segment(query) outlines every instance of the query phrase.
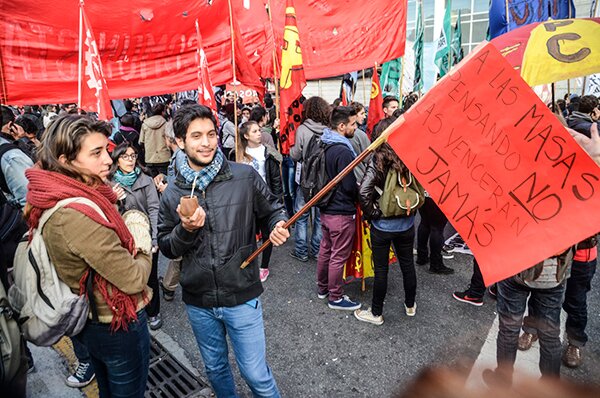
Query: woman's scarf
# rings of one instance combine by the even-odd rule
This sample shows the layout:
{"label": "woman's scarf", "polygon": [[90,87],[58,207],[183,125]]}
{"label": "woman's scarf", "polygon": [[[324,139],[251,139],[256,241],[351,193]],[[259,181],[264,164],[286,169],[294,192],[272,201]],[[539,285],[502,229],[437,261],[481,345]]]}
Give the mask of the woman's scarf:
{"label": "woman's scarf", "polygon": [[[76,197],[84,197],[94,202],[102,211],[107,219],[106,221],[97,211],[82,203],[71,203],[65,206],[78,211],[100,224],[115,231],[121,241],[121,245],[134,255],[136,251],[134,239],[114,205],[117,199],[115,194],[111,187],[105,184],[96,187],[92,187],[60,173],[43,170],[36,168],[27,169],[25,174],[29,181],[27,197],[27,202],[32,208],[29,214],[28,221],[31,230],[36,228],[44,211],[53,208],[60,200]],[[113,313],[111,324],[111,330],[115,331],[121,328],[126,331],[129,323],[137,320],[137,298],[133,295],[127,295],[96,272],[93,279],[96,287]],[[80,279],[80,292],[85,292],[85,282],[90,269],[88,269]]]}
{"label": "woman's scarf", "polygon": [[118,183],[122,186],[126,187],[131,188],[139,176],[141,172],[140,167],[136,167],[133,171],[129,173],[124,173],[119,167],[113,176],[113,180]]}

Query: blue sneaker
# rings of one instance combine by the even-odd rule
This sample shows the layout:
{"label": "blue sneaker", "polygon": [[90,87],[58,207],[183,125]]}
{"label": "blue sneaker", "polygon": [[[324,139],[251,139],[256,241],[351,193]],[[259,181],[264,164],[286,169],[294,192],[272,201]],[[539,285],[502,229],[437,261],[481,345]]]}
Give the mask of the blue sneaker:
{"label": "blue sneaker", "polygon": [[341,299],[334,301],[329,300],[328,303],[328,307],[332,309],[351,311],[361,308],[361,304],[359,302],[355,302],[350,299],[347,295],[343,295]]}

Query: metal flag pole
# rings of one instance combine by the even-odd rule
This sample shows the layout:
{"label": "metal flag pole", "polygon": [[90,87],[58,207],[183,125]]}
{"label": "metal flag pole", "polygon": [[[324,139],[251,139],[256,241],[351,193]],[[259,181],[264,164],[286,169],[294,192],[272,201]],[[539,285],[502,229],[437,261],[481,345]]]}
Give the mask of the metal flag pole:
{"label": "metal flag pole", "polygon": [[[316,204],[347,175],[360,163],[380,146],[386,142],[391,133],[397,130],[405,121],[403,116],[399,116],[386,130],[345,168],[336,176],[320,191],[286,222],[282,227],[286,229],[292,225],[307,211]],[[263,251],[272,243],[270,239],[266,239],[262,245],[243,262],[240,268],[244,269],[246,267]]]}
{"label": "metal flag pole", "polygon": [[83,63],[83,58],[82,60],[83,52],[83,8],[84,2],[81,0],[79,3],[79,42],[78,65],[78,84],[77,107],[81,110],[82,96],[82,85]]}
{"label": "metal flag pole", "polygon": [[239,153],[238,146],[238,131],[237,108],[237,90],[235,86],[237,82],[236,72],[235,49],[235,44],[233,24],[233,18],[231,0],[228,0],[229,13],[230,23],[231,43],[232,65],[234,93],[234,120],[235,138],[234,147],[235,152],[236,162],[239,162],[242,154]]}

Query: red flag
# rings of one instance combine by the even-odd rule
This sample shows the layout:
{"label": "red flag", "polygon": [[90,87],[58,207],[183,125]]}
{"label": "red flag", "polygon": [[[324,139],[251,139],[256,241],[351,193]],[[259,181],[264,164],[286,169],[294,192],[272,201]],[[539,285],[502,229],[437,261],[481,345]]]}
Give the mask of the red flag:
{"label": "red flag", "polygon": [[202,46],[202,39],[199,28],[198,20],[196,20],[197,43],[198,65],[198,103],[206,106],[212,109],[216,116],[217,109],[212,84],[209,73],[206,55]]}
{"label": "red flag", "polygon": [[378,122],[384,117],[383,110],[383,100],[380,83],[377,72],[377,68],[374,68],[372,80],[371,85],[371,93],[368,113],[367,128],[367,133],[370,137],[373,129],[377,122]]}
{"label": "red flag", "polygon": [[79,96],[78,100],[80,108],[89,111],[98,113],[100,120],[108,120],[113,118],[113,114],[109,96],[107,84],[102,71],[102,64],[98,49],[91,27],[84,9],[83,1],[80,1],[80,61]]}
{"label": "red flag", "polygon": [[233,45],[235,56],[235,65],[236,79],[245,85],[250,87],[256,91],[261,98],[264,94],[264,85],[261,81],[259,76],[256,70],[250,61],[245,51],[244,44],[238,23],[231,6],[231,1],[229,1],[230,12],[230,18],[231,28],[233,32]]}
{"label": "red flag", "polygon": [[295,144],[295,131],[299,123],[295,123],[293,110],[290,109],[299,99],[306,84],[303,66],[301,49],[294,5],[292,0],[287,0],[286,7],[286,12],[281,61],[280,94],[280,122],[282,134],[281,135],[281,151],[285,154],[289,153],[289,148]]}

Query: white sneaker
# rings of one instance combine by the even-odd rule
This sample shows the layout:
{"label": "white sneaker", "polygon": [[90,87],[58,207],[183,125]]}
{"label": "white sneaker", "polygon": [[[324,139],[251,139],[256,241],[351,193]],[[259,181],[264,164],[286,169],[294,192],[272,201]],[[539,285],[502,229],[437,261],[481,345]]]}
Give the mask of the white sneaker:
{"label": "white sneaker", "polygon": [[411,316],[411,317],[416,315],[416,310],[417,306],[416,301],[413,306],[414,307],[407,307],[405,303],[404,307],[405,305],[405,311],[407,316]]}
{"label": "white sneaker", "polygon": [[382,325],[384,321],[382,315],[378,316],[373,316],[371,308],[365,309],[367,310],[358,309],[354,311],[354,315],[358,320],[376,325]]}
{"label": "white sneaker", "polygon": [[260,268],[259,275],[260,273],[260,281],[264,283],[267,279],[269,275],[269,269],[267,268]]}

